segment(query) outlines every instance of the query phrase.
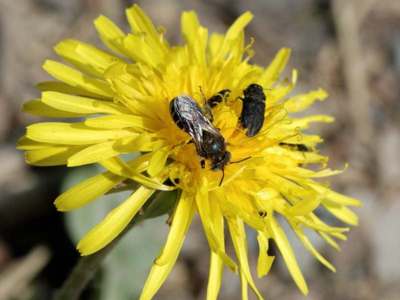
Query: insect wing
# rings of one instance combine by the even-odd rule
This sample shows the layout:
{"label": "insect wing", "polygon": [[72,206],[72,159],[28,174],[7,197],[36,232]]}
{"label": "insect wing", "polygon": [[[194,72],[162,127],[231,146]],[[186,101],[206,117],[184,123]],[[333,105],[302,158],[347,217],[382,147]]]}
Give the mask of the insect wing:
{"label": "insect wing", "polygon": [[220,136],[219,131],[215,129],[213,125],[210,122],[204,115],[197,103],[188,96],[178,96],[172,100],[170,107],[171,113],[177,125],[186,132],[192,137],[195,144],[197,150],[201,156],[207,156],[202,146],[204,139],[205,132],[215,135]]}

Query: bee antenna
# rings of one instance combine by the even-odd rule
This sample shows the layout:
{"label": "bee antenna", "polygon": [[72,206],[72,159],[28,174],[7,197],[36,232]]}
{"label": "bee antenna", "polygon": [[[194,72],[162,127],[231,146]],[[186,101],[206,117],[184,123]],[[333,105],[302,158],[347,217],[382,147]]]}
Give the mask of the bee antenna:
{"label": "bee antenna", "polygon": [[224,168],[220,169],[222,170],[222,176],[219,183],[219,186],[221,186],[223,182],[225,174],[224,173]]}
{"label": "bee antenna", "polygon": [[248,157],[241,159],[237,161],[234,161],[230,162],[231,164],[235,163],[239,163],[247,160],[251,158],[251,156],[248,156]]}

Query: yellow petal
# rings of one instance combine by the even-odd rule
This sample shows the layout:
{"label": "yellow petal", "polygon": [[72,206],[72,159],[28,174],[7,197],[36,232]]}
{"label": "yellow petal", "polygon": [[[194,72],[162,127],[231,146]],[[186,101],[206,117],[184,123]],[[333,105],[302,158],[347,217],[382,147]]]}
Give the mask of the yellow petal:
{"label": "yellow petal", "polygon": [[329,233],[332,237],[345,241],[347,240],[347,236],[344,234],[336,232],[333,232]]}
{"label": "yellow petal", "polygon": [[297,219],[298,220],[302,223],[311,228],[317,231],[326,233],[330,234],[335,233],[340,233],[349,231],[349,227],[338,227],[330,226],[325,223],[312,213],[310,213],[310,214],[304,217],[298,216]]}
{"label": "yellow petal", "polygon": [[292,221],[290,223],[297,236],[300,240],[306,249],[322,264],[333,272],[337,272],[336,271],[335,267],[318,252],[312,244],[308,237],[307,237],[303,231],[299,226],[295,226]]}
{"label": "yellow petal", "polygon": [[165,41],[156,29],[151,20],[138,5],[134,4],[133,6],[126,10],[126,14],[130,25],[133,32],[140,33],[146,33],[146,38],[150,40],[149,43],[155,51],[161,52],[167,50],[167,45]]}
{"label": "yellow petal", "polygon": [[323,140],[319,135],[315,135],[301,134],[300,136],[298,135],[291,137],[287,138],[281,141],[290,144],[303,144],[307,147],[313,149],[314,149],[316,145],[322,142],[323,142]]}
{"label": "yellow petal", "polygon": [[189,59],[193,60],[193,63],[196,63],[202,66],[204,66],[206,62],[206,50],[208,34],[207,29],[201,26],[195,12],[191,11],[189,12],[185,12],[182,14],[181,21],[182,32],[188,47],[189,53]]}
{"label": "yellow petal", "polygon": [[134,133],[136,134],[132,137],[123,138],[116,141],[115,148],[117,150],[121,153],[144,152],[150,152],[160,148],[160,147],[164,146],[164,142],[161,140],[154,139],[154,136],[150,134],[140,134]]}
{"label": "yellow petal", "polygon": [[241,197],[245,196],[234,192],[228,191],[224,191],[222,196],[224,200],[222,208],[224,212],[224,214],[232,216],[237,216],[247,223],[246,224],[257,230],[265,230],[265,225],[261,218],[254,218],[253,212],[253,206],[249,212],[249,208],[245,209],[244,207],[239,205],[240,201],[242,201]]}
{"label": "yellow petal", "polygon": [[224,40],[224,35],[216,33],[212,33],[210,36],[210,40],[208,46],[209,56],[211,57],[215,57],[221,47]]}
{"label": "yellow petal", "polygon": [[103,116],[89,119],[85,120],[85,124],[90,127],[93,127],[103,129],[116,129],[133,128],[143,130],[149,129],[151,123],[144,118],[139,116],[124,114],[122,115],[117,115]]}
{"label": "yellow petal", "polygon": [[294,205],[288,209],[288,213],[293,216],[297,216],[306,215],[313,211],[318,207],[321,202],[320,197],[308,197],[306,198],[301,200]]}
{"label": "yellow petal", "polygon": [[333,239],[327,234],[323,232],[318,232],[319,235],[333,248],[338,251],[341,251],[340,247],[334,239]]}
{"label": "yellow petal", "polygon": [[273,256],[269,256],[268,253],[269,244],[268,239],[267,239],[265,234],[261,232],[258,232],[257,239],[259,247],[259,253],[257,265],[257,274],[259,278],[266,276],[269,272],[275,259],[275,257]]}
{"label": "yellow petal", "polygon": [[225,248],[223,244],[223,240],[217,238],[213,227],[214,223],[212,217],[211,218],[210,201],[208,195],[208,186],[207,179],[203,176],[201,186],[199,187],[195,197],[197,209],[201,219],[204,231],[210,247],[212,251],[219,255],[224,263],[233,270],[236,270],[236,265],[233,261],[225,252]]}
{"label": "yellow petal", "polygon": [[106,169],[111,172],[119,176],[125,177],[129,178],[133,174],[135,173],[135,170],[130,167],[127,163],[120,158],[119,157],[115,157],[111,158],[105,159],[99,163]]}
{"label": "yellow petal", "polygon": [[95,144],[85,148],[76,153],[68,159],[68,166],[72,167],[104,161],[104,160],[124,154],[135,152],[152,151],[155,144],[150,142],[144,135],[136,135],[138,136],[129,137],[107,142]]}
{"label": "yellow petal", "polygon": [[285,102],[285,109],[290,113],[300,112],[306,109],[313,104],[316,100],[322,101],[326,99],[328,95],[323,89],[317,89],[319,90],[312,91],[306,94],[303,94],[292,97],[292,98]]}
{"label": "yellow petal", "polygon": [[161,63],[164,57],[163,54],[158,51],[149,44],[147,37],[145,38],[141,35],[135,35],[129,34],[124,40],[123,44],[125,49],[129,52],[129,57],[131,57],[134,61],[150,65],[150,66],[155,67]]}
{"label": "yellow petal", "polygon": [[219,293],[222,281],[223,268],[224,264],[222,260],[219,255],[212,251],[211,250],[210,259],[210,267],[208,279],[207,292],[207,300],[217,300],[218,298]]}
{"label": "yellow petal", "polygon": [[352,206],[356,206],[358,207],[362,205],[360,201],[356,199],[337,193],[322,185],[315,182],[311,182],[307,184],[312,187],[316,191],[324,196],[322,200],[325,202],[332,204],[341,205]]}
{"label": "yellow petal", "polygon": [[219,60],[225,59],[225,57],[229,51],[234,49],[235,48],[231,45],[236,42],[236,40],[240,38],[244,29],[254,16],[249,12],[245,12],[238,18],[236,20],[230,27],[226,33],[224,37],[224,39],[220,48],[214,57],[214,60],[218,61]]}
{"label": "yellow petal", "polygon": [[133,170],[138,173],[144,172],[148,167],[148,163],[151,157],[151,153],[146,153],[148,154],[143,154],[139,156],[134,159],[127,161],[127,165],[129,166],[131,170]]}
{"label": "yellow petal", "polygon": [[291,119],[289,124],[288,125],[289,128],[292,128],[305,129],[309,128],[310,123],[318,122],[331,123],[334,121],[334,118],[330,116],[326,115],[311,115],[313,116],[309,116],[302,118],[295,119],[297,118],[295,118]]}
{"label": "yellow petal", "polygon": [[247,11],[237,18],[234,23],[230,26],[225,35],[225,43],[231,40],[237,39],[239,35],[253,18],[253,14],[251,12]]}
{"label": "yellow petal", "polygon": [[89,178],[88,178],[72,187],[57,197],[54,203],[59,211],[69,211],[74,209],[79,208],[87,204],[106,193],[123,180],[124,178],[115,175],[109,172],[105,172]]}
{"label": "yellow petal", "polygon": [[115,52],[123,56],[129,56],[126,50],[123,45],[123,40],[125,36],[122,30],[109,19],[107,17],[100,15],[94,22],[95,27],[103,43],[109,48]]}
{"label": "yellow petal", "polygon": [[57,54],[76,66],[79,69],[90,74],[101,77],[104,73],[104,72],[110,65],[119,60],[116,56],[111,55],[91,45],[75,40],[71,39],[67,39],[62,41],[56,45],[54,49]]}
{"label": "yellow petal", "polygon": [[47,71],[53,77],[74,87],[81,88],[97,95],[103,98],[111,98],[113,95],[111,90],[107,83],[104,81],[90,77],[68,66],[52,60],[48,60],[43,64],[43,69]]}
{"label": "yellow petal", "polygon": [[68,166],[71,167],[94,163],[112,157],[117,156],[122,153],[115,150],[113,146],[115,145],[116,141],[109,141],[111,142],[106,142],[93,145],[85,148],[72,156],[68,160]]}
{"label": "yellow petal", "polygon": [[298,264],[291,246],[283,230],[272,215],[268,219],[269,224],[271,229],[271,233],[273,238],[276,243],[288,269],[293,279],[302,293],[306,295],[308,292],[308,288],[301,271]]}
{"label": "yellow petal", "polygon": [[27,113],[34,115],[43,117],[62,118],[72,118],[81,117],[85,115],[85,114],[67,112],[58,110],[46,104],[39,100],[32,100],[23,104],[23,106],[22,110]]}
{"label": "yellow petal", "polygon": [[154,151],[151,159],[149,163],[149,167],[147,171],[150,176],[153,177],[159,174],[164,168],[168,158],[170,151],[168,148],[161,148],[161,149]]}
{"label": "yellow petal", "polygon": [[[66,94],[76,95],[89,97],[100,98],[96,93],[93,93],[88,91],[83,88],[78,87],[69,85],[63,82],[57,81],[44,81],[46,82],[41,82],[36,85],[37,89],[43,92],[48,91],[52,91],[61,93]],[[106,99],[103,100],[112,100],[108,98]]]}
{"label": "yellow petal", "polygon": [[259,80],[260,84],[265,88],[269,88],[272,84],[278,80],[280,75],[283,71],[286,66],[291,54],[291,49],[287,48],[282,48],[276,55],[270,64],[261,76]]}
{"label": "yellow petal", "polygon": [[312,178],[320,178],[333,176],[342,173],[347,168],[347,164],[342,170],[333,170],[329,168],[324,169],[320,171],[314,172],[308,177]]}
{"label": "yellow petal", "polygon": [[346,223],[354,226],[358,225],[358,216],[352,211],[351,210],[344,206],[340,206],[334,205],[324,204],[324,207],[336,217],[340,220]]}
{"label": "yellow petal", "polygon": [[248,284],[247,279],[244,272],[240,272],[240,276],[241,288],[241,296],[242,300],[248,300]]}
{"label": "yellow petal", "polygon": [[50,146],[50,144],[42,143],[37,142],[27,138],[28,137],[24,136],[20,138],[17,143],[17,147],[15,147],[19,150],[34,150],[46,148]]}
{"label": "yellow petal", "polygon": [[41,142],[59,144],[80,145],[84,145],[103,142],[113,139],[117,139],[134,135],[131,131],[125,130],[99,130],[87,127],[81,123],[72,123],[74,124],[57,122],[44,122],[42,123],[38,123],[28,126],[26,136],[33,140]]}
{"label": "yellow petal", "polygon": [[164,282],[175,263],[184,241],[184,239],[194,214],[194,199],[184,192],[178,202],[177,207],[175,211],[169,235],[160,256],[156,260],[151,269],[144,286],[139,300],[151,300]]}
{"label": "yellow petal", "polygon": [[293,91],[293,90],[296,85],[298,77],[298,71],[295,69],[293,69],[291,75],[291,79],[290,81],[286,80],[282,83],[278,83],[266,94],[268,99],[267,103],[267,107],[268,105],[273,106],[281,100],[286,102],[286,97],[289,93]]}
{"label": "yellow petal", "polygon": [[158,180],[153,178],[150,178],[146,176],[139,174],[134,174],[129,177],[129,178],[145,186],[158,190],[165,191],[169,191],[174,190],[177,188],[175,186],[171,186],[163,184]]}
{"label": "yellow petal", "polygon": [[102,113],[117,114],[121,114],[126,113],[126,109],[119,105],[106,101],[97,100],[86,97],[78,96],[71,95],[52,91],[48,91],[42,93],[41,101],[47,105],[59,110],[71,113],[80,114],[95,114]]}
{"label": "yellow petal", "polygon": [[159,33],[158,32],[154,26],[151,20],[137,4],[134,4],[134,5],[127,9],[126,12],[127,18],[133,32],[139,32],[148,34],[152,39],[157,40],[158,40]]}
{"label": "yellow petal", "polygon": [[[251,275],[248,261],[247,250],[246,233],[245,233],[243,221],[237,218],[228,218],[229,229],[236,254],[240,263],[239,268],[240,273],[245,277],[240,279],[243,281],[241,282],[246,281],[254,292],[258,299],[264,299],[256,287]],[[247,289],[247,283],[245,287],[242,291]]]}
{"label": "yellow petal", "polygon": [[[220,256],[216,252],[211,251],[210,260],[210,264],[208,281],[207,290],[207,300],[217,300],[222,281],[223,269],[224,263]],[[224,221],[223,217],[218,201],[210,201],[211,219],[212,217],[213,227],[216,238],[224,249],[221,250],[225,251],[224,246]]]}
{"label": "yellow petal", "polygon": [[54,166],[63,165],[67,164],[68,159],[83,148],[79,147],[73,146],[72,147],[68,146],[49,146],[47,147],[33,150],[29,150],[25,152],[25,159],[28,164],[38,166]]}
{"label": "yellow petal", "polygon": [[120,176],[129,178],[133,173],[140,173],[145,171],[148,167],[148,162],[151,156],[149,152],[148,154],[144,154],[133,159],[125,163],[122,159],[114,157],[114,158],[107,159],[101,162],[101,165],[108,170],[113,173]]}
{"label": "yellow petal", "polygon": [[113,158],[106,159],[98,163],[111,172],[117,175],[124,177],[129,178],[143,185],[152,189],[160,190],[165,191],[170,191],[175,189],[175,187],[162,184],[159,180],[154,178],[150,178],[138,173],[138,172],[118,157],[111,157]]}
{"label": "yellow petal", "polygon": [[132,195],[121,204],[115,208],[97,225],[88,232],[81,240],[76,247],[83,256],[89,255],[102,249],[115,239],[126,227],[141,208],[155,191],[144,187],[139,187]]}

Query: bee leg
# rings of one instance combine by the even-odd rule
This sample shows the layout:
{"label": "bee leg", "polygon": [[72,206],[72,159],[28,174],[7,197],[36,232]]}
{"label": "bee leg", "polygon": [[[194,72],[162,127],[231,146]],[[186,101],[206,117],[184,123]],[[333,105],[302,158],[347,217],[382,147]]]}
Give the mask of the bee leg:
{"label": "bee leg", "polygon": [[204,169],[205,167],[205,161],[203,158],[200,162],[201,168]]}
{"label": "bee leg", "polygon": [[204,115],[210,120],[211,124],[214,120],[211,107],[210,105],[206,103],[203,107],[203,111]]}
{"label": "bee leg", "polygon": [[219,186],[221,186],[223,182],[225,176],[224,169],[224,168],[221,169],[222,173],[222,176],[219,183]]}

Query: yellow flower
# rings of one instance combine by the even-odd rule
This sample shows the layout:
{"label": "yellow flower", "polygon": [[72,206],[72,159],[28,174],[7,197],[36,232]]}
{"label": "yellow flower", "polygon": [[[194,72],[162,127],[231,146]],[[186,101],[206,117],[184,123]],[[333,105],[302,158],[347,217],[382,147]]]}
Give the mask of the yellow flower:
{"label": "yellow flower", "polygon": [[[104,167],[106,171],[83,181],[58,197],[54,203],[59,211],[69,211],[83,206],[108,192],[123,182],[136,182],[141,186],[127,199],[113,210],[78,243],[78,249],[82,255],[89,255],[103,248],[121,233],[156,191],[178,190],[180,196],[174,209],[170,231],[164,247],[152,267],[140,299],[151,299],[165,280],[175,263],[194,215],[199,214],[211,251],[207,299],[217,299],[224,265],[240,275],[242,286],[242,298],[247,299],[248,285],[259,299],[263,299],[253,281],[248,262],[245,225],[256,231],[259,245],[257,272],[259,278],[267,274],[274,260],[267,252],[270,239],[275,242],[297,286],[305,295],[308,289],[287,237],[278,221],[284,218],[308,251],[328,269],[336,270],[313,246],[305,233],[305,229],[313,230],[332,247],[339,248],[335,239],[344,240],[348,227],[331,226],[321,220],[315,210],[321,206],[341,221],[350,225],[357,225],[357,217],[347,206],[360,206],[358,200],[337,193],[314,179],[340,173],[325,167],[328,158],[318,153],[316,147],[322,140],[319,136],[302,133],[313,122],[332,122],[333,118],[326,115],[314,115],[303,117],[291,115],[303,111],[315,102],[324,100],[328,95],[324,90],[318,89],[304,94],[289,96],[296,83],[297,71],[292,71],[291,80],[281,80],[280,76],[290,56],[290,49],[282,48],[267,68],[250,63],[251,44],[245,44],[244,29],[253,17],[249,11],[240,16],[224,35],[213,33],[209,35],[207,29],[201,26],[195,12],[183,12],[181,20],[183,45],[172,46],[165,40],[162,30],[157,29],[138,6],[127,9],[127,17],[133,32],[126,34],[103,15],[96,19],[95,26],[108,51],[74,40],[64,40],[54,49],[69,65],[49,60],[42,66],[56,81],[40,83],[41,97],[25,104],[24,110],[35,115],[60,118],[77,118],[77,122],[45,122],[28,126],[26,134],[20,141],[18,147],[26,152],[26,162],[38,166],[66,165],[72,167],[96,163]],[[189,135],[175,124],[169,110],[169,102],[178,95],[188,95],[202,106],[204,101],[224,89],[229,89],[232,93],[212,110],[214,126],[219,129],[232,156],[230,162],[224,167],[225,177],[221,185],[221,170],[211,170],[210,160],[202,169],[199,155]],[[267,98],[264,125],[255,136],[248,137],[239,124],[243,91],[251,82],[263,86]],[[236,261],[225,252],[224,225],[227,225],[236,254]],[[128,160],[121,154],[140,153],[138,157]]]}

